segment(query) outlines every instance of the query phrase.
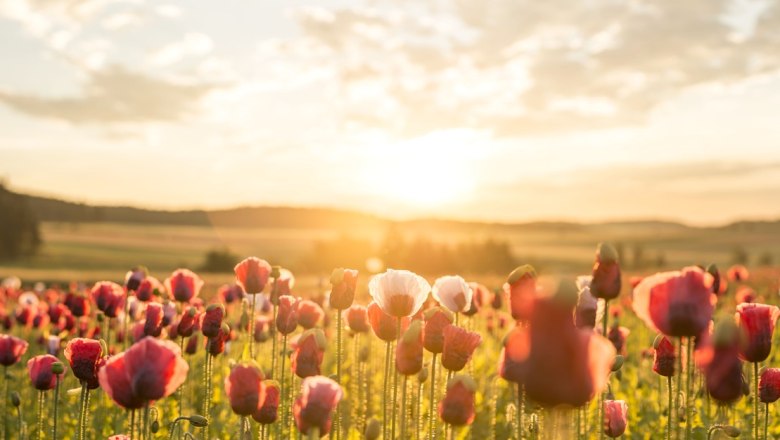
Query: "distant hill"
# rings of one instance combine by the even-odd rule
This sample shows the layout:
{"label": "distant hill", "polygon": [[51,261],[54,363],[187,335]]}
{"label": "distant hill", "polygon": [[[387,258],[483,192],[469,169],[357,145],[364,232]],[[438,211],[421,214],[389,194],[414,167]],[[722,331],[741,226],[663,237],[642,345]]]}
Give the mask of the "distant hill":
{"label": "distant hill", "polygon": [[180,211],[156,210],[125,206],[98,206],[72,202],[55,198],[16,193],[26,199],[40,221],[72,223],[118,223],[231,227],[339,229],[383,229],[395,223],[411,229],[483,230],[494,232],[511,231],[579,232],[595,232],[605,229],[615,232],[623,229],[632,231],[638,229],[671,232],[679,232],[688,229],[714,229],[732,231],[780,231],[780,220],[770,221],[741,221],[713,228],[696,228],[677,222],[654,220],[615,221],[596,223],[586,223],[551,221],[540,221],[520,223],[474,222],[432,218],[425,218],[396,222],[374,215],[344,209],[265,206],[252,206],[215,210],[184,210]]}

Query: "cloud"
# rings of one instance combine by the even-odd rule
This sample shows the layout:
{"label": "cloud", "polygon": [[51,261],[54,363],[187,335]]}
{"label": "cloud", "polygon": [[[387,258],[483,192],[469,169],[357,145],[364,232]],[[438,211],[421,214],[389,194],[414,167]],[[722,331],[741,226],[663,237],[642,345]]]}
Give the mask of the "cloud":
{"label": "cloud", "polygon": [[199,102],[218,86],[210,84],[189,84],[170,81],[127,70],[123,67],[115,65],[105,69],[91,72],[80,96],[55,98],[16,93],[7,91],[0,91],[0,102],[18,111],[34,116],[65,121],[74,124],[88,124],[137,123],[154,121],[171,122],[180,120],[197,112]]}
{"label": "cloud", "polygon": [[318,44],[325,54],[314,54],[312,62],[330,67],[340,78],[345,122],[368,128],[386,128],[405,138],[440,129],[467,127],[492,131],[496,136],[514,136],[641,124],[654,109],[690,88],[711,85],[736,85],[749,78],[780,72],[780,59],[773,55],[780,51],[780,3],[749,0],[712,0],[619,2],[611,0],[572,2],[568,0],[454,0],[428,7],[419,2],[374,2],[372,7],[302,8],[294,15],[306,40]]}
{"label": "cloud", "polygon": [[165,46],[151,54],[149,60],[153,65],[162,66],[166,66],[174,64],[189,56],[201,56],[209,54],[213,48],[213,42],[209,36],[201,33],[187,33],[180,40]]}

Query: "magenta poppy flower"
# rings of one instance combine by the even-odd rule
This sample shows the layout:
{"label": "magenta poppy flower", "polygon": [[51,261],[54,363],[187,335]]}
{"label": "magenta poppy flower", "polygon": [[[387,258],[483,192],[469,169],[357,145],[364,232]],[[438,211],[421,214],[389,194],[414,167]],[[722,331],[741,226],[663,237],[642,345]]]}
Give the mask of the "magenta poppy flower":
{"label": "magenta poppy flower", "polygon": [[776,322],[780,314],[780,308],[771,305],[751,303],[738,304],[736,315],[737,322],[742,332],[740,355],[743,360],[750,362],[762,362],[768,358],[772,347],[772,339]]}
{"label": "magenta poppy flower", "polygon": [[517,321],[526,321],[531,317],[533,310],[534,299],[536,295],[536,271],[531,265],[524,265],[517,268],[508,276],[507,281],[504,285],[504,290],[509,297],[511,315]]}
{"label": "magenta poppy flower", "polygon": [[242,361],[231,368],[230,374],[225,379],[225,392],[228,397],[232,409],[237,415],[246,416],[250,416],[256,412],[260,403],[265,399],[265,389],[263,381],[263,373],[254,361]]}
{"label": "magenta poppy flower", "polygon": [[28,342],[14,336],[6,335],[0,335],[0,365],[7,367],[18,363],[28,348]]}
{"label": "magenta poppy flower", "polygon": [[332,308],[339,310],[344,310],[351,306],[354,300],[358,275],[358,270],[350,269],[336,268],[332,273],[330,280],[332,287],[329,297],[329,303]]}
{"label": "magenta poppy flower", "polygon": [[60,361],[53,355],[45,354],[47,355],[39,355],[30,359],[27,364],[29,376],[35,389],[42,391],[52,390],[56,385],[57,377],[62,375],[55,375],[52,371],[52,364]]}
{"label": "magenta poppy flower", "polygon": [[453,426],[464,426],[472,423],[475,417],[475,402],[476,384],[472,378],[466,375],[458,374],[448,381],[446,393],[444,397],[438,406],[438,413],[440,418],[446,423]]}
{"label": "magenta poppy flower", "polygon": [[103,281],[95,284],[91,291],[91,296],[97,308],[109,318],[116,318],[124,306],[125,297],[125,293],[122,287],[113,282],[107,281]]}
{"label": "magenta poppy flower", "polygon": [[234,269],[237,283],[243,287],[244,291],[248,294],[257,294],[263,291],[267,283],[271,273],[272,267],[267,261],[254,257],[249,257],[237,264]]}
{"label": "magenta poppy flower", "polygon": [[612,438],[620,437],[625,432],[627,425],[627,413],[628,407],[625,401],[621,400],[605,400],[603,405],[604,423],[604,434]]}
{"label": "magenta poppy flower", "polygon": [[296,398],[293,407],[293,414],[298,430],[306,436],[312,427],[317,427],[321,437],[329,433],[331,425],[331,417],[343,395],[343,391],[337,382],[323,376],[314,376],[305,378],[302,385],[302,394]]}
{"label": "magenta poppy flower", "polygon": [[165,288],[169,295],[173,296],[174,299],[179,302],[189,302],[198,296],[204,282],[197,274],[188,269],[177,269],[164,282]]}

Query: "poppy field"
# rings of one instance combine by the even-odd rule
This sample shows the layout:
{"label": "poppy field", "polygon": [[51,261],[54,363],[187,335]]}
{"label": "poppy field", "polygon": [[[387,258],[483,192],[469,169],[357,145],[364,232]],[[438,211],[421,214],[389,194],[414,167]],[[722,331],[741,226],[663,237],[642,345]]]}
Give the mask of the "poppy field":
{"label": "poppy field", "polygon": [[780,367],[774,341],[779,273],[769,268],[718,267],[697,261],[673,271],[638,273],[623,271],[615,247],[600,243],[591,261],[583,260],[580,277],[539,272],[530,265],[521,265],[502,278],[470,279],[455,275],[428,278],[400,268],[369,275],[350,268],[335,268],[322,289],[263,259],[249,256],[235,267],[235,281],[220,286],[187,268],[159,275],[138,266],[113,281],[60,285],[8,278],[0,286],[1,313],[0,358],[4,439],[276,439],[301,438],[362,439],[645,439],[776,438],[780,433],[774,402],[780,398]]}

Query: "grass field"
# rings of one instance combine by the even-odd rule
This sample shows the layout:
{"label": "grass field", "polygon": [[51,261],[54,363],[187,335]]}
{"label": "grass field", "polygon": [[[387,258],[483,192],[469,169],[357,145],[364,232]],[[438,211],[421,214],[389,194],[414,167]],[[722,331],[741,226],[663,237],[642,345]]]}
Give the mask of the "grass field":
{"label": "grass field", "polygon": [[[27,279],[66,280],[95,280],[142,263],[155,273],[166,273],[178,267],[198,268],[202,264],[206,253],[213,249],[228,249],[238,256],[257,255],[295,270],[299,261],[308,255],[317,240],[333,240],[341,236],[368,239],[379,245],[387,231],[378,229],[351,230],[331,228],[311,229],[208,227],[103,223],[43,223],[41,227],[44,243],[36,256],[5,265],[0,267],[0,276],[17,275]],[[421,221],[405,223],[399,230],[405,238],[424,237],[438,242],[455,243],[492,239],[508,242],[518,263],[531,262],[541,268],[559,272],[575,273],[581,270],[581,262],[590,259],[597,242],[606,240],[623,245],[625,267],[641,270],[681,266],[694,263],[706,264],[712,262],[725,266],[734,262],[737,250],[743,251],[752,267],[765,262],[780,261],[780,235],[773,225],[749,228],[692,228],[674,224],[645,222],[580,226],[564,225],[509,226],[480,224],[442,224]],[[641,250],[643,264],[635,264],[637,249]]]}

